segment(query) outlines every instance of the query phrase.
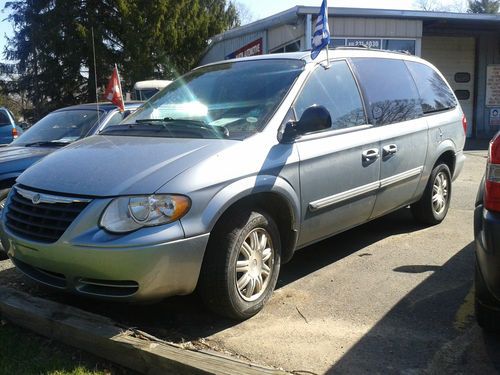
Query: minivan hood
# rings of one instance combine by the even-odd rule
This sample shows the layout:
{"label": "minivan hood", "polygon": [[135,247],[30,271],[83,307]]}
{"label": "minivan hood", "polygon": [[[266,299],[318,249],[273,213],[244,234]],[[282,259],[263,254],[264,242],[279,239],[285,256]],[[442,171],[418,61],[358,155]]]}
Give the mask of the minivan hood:
{"label": "minivan hood", "polygon": [[104,197],[109,196],[144,194],[152,194],[163,185],[179,174],[207,158],[239,141],[212,139],[188,139],[127,136],[107,136],[99,135],[84,139],[46,157],[34,166],[25,171],[16,181],[20,184],[37,189],[68,194]]}

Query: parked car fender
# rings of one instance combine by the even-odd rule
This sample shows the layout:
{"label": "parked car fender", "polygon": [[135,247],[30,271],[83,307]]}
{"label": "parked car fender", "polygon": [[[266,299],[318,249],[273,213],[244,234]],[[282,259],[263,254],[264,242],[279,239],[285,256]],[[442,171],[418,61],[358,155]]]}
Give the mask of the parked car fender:
{"label": "parked car fender", "polygon": [[[184,218],[181,221],[186,232],[186,237],[197,235],[203,232],[203,228],[208,228],[212,231],[217,222],[226,211],[239,202],[251,200],[252,196],[256,196],[263,193],[270,193],[282,198],[289,210],[291,232],[298,233],[300,217],[300,206],[299,193],[295,191],[291,184],[283,178],[270,175],[260,175],[245,178],[234,182],[226,186],[215,194],[210,200],[201,217],[201,221],[195,217],[188,215]],[[271,216],[277,213],[270,211]],[[293,248],[295,244],[295,240],[293,240]],[[261,202],[256,201],[255,205]]]}

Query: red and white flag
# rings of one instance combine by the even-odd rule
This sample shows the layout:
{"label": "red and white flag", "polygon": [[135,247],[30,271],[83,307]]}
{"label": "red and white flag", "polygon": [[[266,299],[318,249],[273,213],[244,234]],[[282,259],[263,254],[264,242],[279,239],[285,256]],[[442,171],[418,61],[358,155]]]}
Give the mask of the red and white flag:
{"label": "red and white flag", "polygon": [[106,90],[104,94],[104,99],[113,103],[119,107],[120,112],[124,112],[124,104],[120,80],[116,63],[111,77],[108,82]]}

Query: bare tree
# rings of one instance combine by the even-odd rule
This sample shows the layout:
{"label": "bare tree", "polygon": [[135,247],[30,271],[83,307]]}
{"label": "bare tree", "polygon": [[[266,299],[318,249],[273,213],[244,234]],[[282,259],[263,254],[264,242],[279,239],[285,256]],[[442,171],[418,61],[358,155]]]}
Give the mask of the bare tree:
{"label": "bare tree", "polygon": [[234,3],[236,7],[238,16],[242,26],[243,25],[253,22],[255,20],[255,16],[251,11],[246,5],[239,1],[235,1]]}
{"label": "bare tree", "polygon": [[457,12],[465,12],[468,7],[467,0],[455,0],[449,1],[445,3],[439,0],[414,0],[413,5],[416,9],[427,11],[434,11]]}

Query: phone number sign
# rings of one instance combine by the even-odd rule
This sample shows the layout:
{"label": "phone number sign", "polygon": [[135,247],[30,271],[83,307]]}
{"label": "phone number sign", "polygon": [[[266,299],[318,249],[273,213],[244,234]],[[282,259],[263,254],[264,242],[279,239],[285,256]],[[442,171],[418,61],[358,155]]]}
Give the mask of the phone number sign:
{"label": "phone number sign", "polygon": [[373,49],[381,49],[381,44],[382,44],[380,39],[347,39],[346,44],[346,46],[353,47],[357,47],[362,46]]}

